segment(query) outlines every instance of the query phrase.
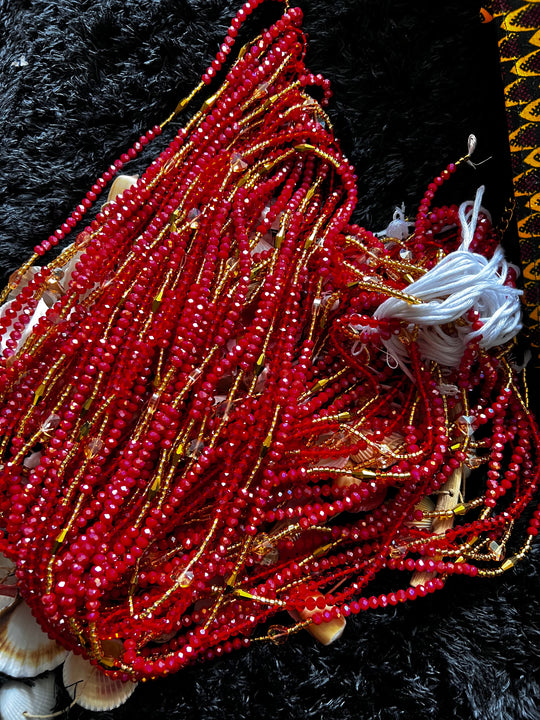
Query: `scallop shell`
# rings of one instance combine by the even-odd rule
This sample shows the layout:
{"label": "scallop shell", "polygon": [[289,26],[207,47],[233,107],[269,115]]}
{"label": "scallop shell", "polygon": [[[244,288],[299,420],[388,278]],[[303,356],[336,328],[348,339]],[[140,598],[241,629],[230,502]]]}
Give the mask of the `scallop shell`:
{"label": "scallop shell", "polygon": [[398,433],[391,433],[380,443],[378,448],[375,444],[368,445],[365,449],[360,451],[355,455],[350,458],[356,463],[367,462],[371,460],[376,460],[375,467],[380,467],[382,468],[390,466],[394,461],[391,455],[403,442],[403,436]]}
{"label": "scallop shell", "polygon": [[0,626],[0,671],[13,677],[32,677],[51,669],[61,664],[67,655],[67,651],[46,635],[33,617],[29,607],[25,602],[20,602],[8,615],[4,617]]}
{"label": "scallop shell", "polygon": [[14,572],[15,568],[15,564],[0,552],[0,618],[17,602],[17,594],[16,578]]}
{"label": "scallop shell", "polygon": [[[353,512],[367,512],[379,506],[385,499],[387,492],[387,487],[382,484],[375,486],[372,482],[370,485],[370,494],[366,499],[358,501],[351,510]],[[334,485],[338,487],[346,487],[361,481],[349,475],[344,474],[335,478]],[[345,466],[349,469],[354,468],[354,464],[350,459]]]}
{"label": "scallop shell", "polygon": [[70,653],[65,661],[63,669],[63,682],[71,697],[76,700],[77,704],[86,709],[94,711],[103,711],[112,710],[123,704],[133,693],[138,683],[125,682],[111,678],[80,656]]}
{"label": "scallop shell", "polygon": [[[338,640],[342,636],[346,626],[346,621],[344,617],[339,617],[328,622],[324,622],[318,625],[312,624],[307,625],[306,629],[312,637],[323,645],[327,646]],[[301,622],[306,620],[310,617],[305,613],[299,613],[295,611],[289,611],[289,614],[295,622]]]}
{"label": "scallop shell", "polygon": [[[454,509],[458,504],[462,489],[462,485],[466,476],[470,471],[462,465],[454,471],[441,489],[440,493],[436,506],[436,510],[443,513]],[[431,530],[434,535],[441,535],[453,527],[454,520],[453,516],[447,517],[443,515],[442,516],[434,518],[431,524]],[[417,571],[411,576],[410,585],[414,587],[425,584],[426,582],[434,577],[434,573],[429,573],[425,571]],[[434,559],[441,559],[437,555]]]}
{"label": "scallop shell", "polygon": [[324,458],[324,457],[317,462],[313,467],[326,467],[342,469],[347,465],[348,459],[349,458],[342,456],[338,457],[332,458]]}
{"label": "scallop shell", "polygon": [[17,601],[17,588],[15,582],[11,582],[12,578],[10,578],[5,582],[0,584],[0,618],[13,607]]}
{"label": "scallop shell", "polygon": [[[306,627],[307,631],[317,640],[323,645],[328,646],[341,637],[346,627],[346,619],[342,615],[327,622],[323,622],[319,624],[311,624]],[[322,611],[318,608],[311,610],[305,609],[299,612],[294,610],[288,612],[295,621],[304,621],[310,619],[316,614],[327,610],[331,610],[333,606],[327,605]],[[320,594],[316,594],[315,598],[323,597]]]}
{"label": "scallop shell", "polygon": [[7,681],[0,690],[0,717],[4,720],[22,720],[26,717],[50,714],[55,705],[55,678],[53,673],[34,681],[31,686],[18,681]]}
{"label": "scallop shell", "polygon": [[118,175],[113,182],[110,189],[107,199],[106,204],[107,204],[115,200],[117,196],[123,193],[127,189],[133,186],[137,182],[138,176],[122,175]]}
{"label": "scallop shell", "polygon": [[0,553],[0,581],[4,581],[6,577],[14,572],[15,568],[15,563],[4,555],[3,553]]}
{"label": "scallop shell", "polygon": [[[431,498],[425,495],[415,506],[415,510],[419,510],[425,513],[432,513],[435,509],[435,504]],[[412,520],[405,523],[407,526],[430,531],[432,527],[432,518],[428,517],[424,517],[419,520]]]}

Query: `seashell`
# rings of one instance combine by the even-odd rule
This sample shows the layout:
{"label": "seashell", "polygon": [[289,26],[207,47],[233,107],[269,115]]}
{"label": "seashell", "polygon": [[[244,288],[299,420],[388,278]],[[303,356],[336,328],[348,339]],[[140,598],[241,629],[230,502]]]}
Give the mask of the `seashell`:
{"label": "seashell", "polygon": [[271,225],[271,229],[277,231],[280,229],[283,216],[283,211],[276,216]]}
{"label": "seashell", "polygon": [[15,564],[12,560],[8,558],[2,553],[0,553],[0,582],[5,582],[8,577],[14,574],[15,568]]}
{"label": "seashell", "polygon": [[[419,510],[425,513],[432,513],[435,509],[435,504],[429,496],[425,496],[415,505],[415,510]],[[428,517],[425,517],[419,520],[412,520],[404,524],[410,527],[414,527],[425,530],[430,530],[432,526],[432,519]]]}
{"label": "seashell", "polygon": [[265,252],[274,248],[274,245],[268,241],[267,237],[271,237],[266,235],[260,239],[253,249],[251,251],[252,256],[260,253]]}
{"label": "seashell", "polygon": [[27,717],[48,715],[55,706],[55,675],[51,673],[34,681],[31,686],[19,681],[8,681],[0,688],[0,717],[4,720],[22,720]]}
{"label": "seashell", "polygon": [[30,334],[34,327],[42,317],[46,314],[48,310],[48,306],[42,298],[40,298],[32,316],[29,321],[22,333],[22,335],[18,343],[17,348],[21,348],[27,338]]}
{"label": "seashell", "polygon": [[110,203],[114,200],[127,189],[133,186],[137,182],[138,176],[122,175],[118,175],[113,182],[110,188],[107,199],[106,204]]}
{"label": "seashell", "polygon": [[258,393],[262,392],[264,387],[266,384],[269,372],[268,366],[265,366],[259,374],[256,380],[254,391]]}
{"label": "seashell", "polygon": [[[17,342],[16,350],[22,346],[36,324],[43,315],[47,312],[48,308],[47,304],[41,299],[40,299],[30,319],[26,321],[26,326],[22,332],[21,336]],[[24,322],[24,317],[15,317],[0,338],[0,351],[4,351],[7,347],[7,342],[14,325],[18,321]],[[1,318],[11,305],[11,302],[5,304],[3,311],[0,315]]]}
{"label": "seashell", "polygon": [[313,466],[318,467],[325,467],[342,469],[346,467],[348,463],[348,458],[344,456],[329,458],[322,458]]}
{"label": "seashell", "polygon": [[29,606],[24,602],[20,602],[8,615],[4,617],[0,626],[0,671],[17,678],[24,677],[32,677],[58,666],[66,657],[67,651],[46,635],[32,615]]}
{"label": "seashell", "polygon": [[[306,627],[307,631],[317,640],[322,644],[326,646],[331,644],[342,636],[346,625],[346,620],[342,615],[329,621],[318,624],[311,624]],[[311,610],[305,609],[301,611],[292,610],[288,612],[295,621],[304,621],[312,618],[316,614],[329,610],[333,607],[327,604],[322,610],[318,608]],[[314,595],[316,600],[324,597],[319,593]]]}
{"label": "seashell", "polygon": [[41,459],[42,455],[41,451],[36,451],[24,458],[23,462],[23,466],[28,469],[33,469],[39,466]]}
{"label": "seashell", "polygon": [[0,552],[0,617],[6,613],[17,601],[17,589],[15,572],[15,564]]}
{"label": "seashell", "polygon": [[383,440],[385,441],[378,446],[373,444],[369,445],[363,450],[360,451],[355,455],[350,458],[357,463],[373,460],[377,461],[376,466],[382,468],[390,466],[393,462],[392,453],[396,451],[403,442],[403,436],[398,433],[392,433]]}
{"label": "seashell", "polygon": [[[341,637],[344,631],[346,625],[346,621],[344,617],[338,617],[328,622],[324,622],[318,625],[312,624],[307,627],[308,632],[318,641],[325,646],[330,645]],[[300,614],[303,620],[302,614]]]}
{"label": "seashell", "polygon": [[[379,506],[385,499],[387,492],[387,487],[383,484],[378,485],[372,482],[365,486],[370,490],[369,496],[365,499],[358,502],[351,510],[353,512],[366,512]],[[361,483],[360,479],[345,474],[335,478],[334,483],[335,487],[346,487],[349,485]],[[352,471],[354,464],[350,459],[345,466]]]}
{"label": "seashell", "polygon": [[0,583],[0,617],[2,617],[8,610],[14,606],[17,601],[17,595],[18,595],[15,578],[11,577],[4,582]]}
{"label": "seashell", "polygon": [[84,658],[70,653],[65,661],[63,669],[63,682],[71,697],[83,708],[94,711],[103,711],[112,710],[123,704],[133,694],[137,684],[130,681],[125,682],[111,678]]}
{"label": "seashell", "polygon": [[[459,466],[450,476],[446,483],[441,489],[436,506],[436,510],[440,512],[446,512],[454,509],[459,503],[464,481],[469,472],[464,466]],[[434,535],[441,535],[453,527],[454,521],[454,517],[448,517],[443,516],[432,519],[431,530]],[[423,585],[430,579],[434,578],[434,573],[428,573],[424,571],[416,571],[411,578],[410,585],[415,587],[421,584]],[[440,559],[438,556],[433,559]]]}

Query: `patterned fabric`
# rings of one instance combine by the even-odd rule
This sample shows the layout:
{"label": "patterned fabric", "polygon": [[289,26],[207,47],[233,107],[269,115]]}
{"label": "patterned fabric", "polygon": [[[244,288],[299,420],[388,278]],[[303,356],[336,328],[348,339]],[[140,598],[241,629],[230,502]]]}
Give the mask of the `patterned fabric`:
{"label": "patterned fabric", "polygon": [[515,209],[519,237],[524,284],[524,300],[525,318],[529,329],[535,367],[540,369],[540,0],[525,3],[518,0],[495,0],[481,10],[484,21],[494,19],[499,27],[499,51],[504,84],[504,94],[508,124],[515,199]]}

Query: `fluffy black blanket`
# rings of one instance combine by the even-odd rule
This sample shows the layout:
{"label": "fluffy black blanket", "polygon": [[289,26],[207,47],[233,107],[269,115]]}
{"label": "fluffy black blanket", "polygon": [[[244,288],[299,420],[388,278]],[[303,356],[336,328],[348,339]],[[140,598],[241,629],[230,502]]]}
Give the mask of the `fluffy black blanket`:
{"label": "fluffy black blanket", "polygon": [[[258,647],[144,686],[110,718],[237,720],[256,718],[417,719],[471,718],[511,720],[540,718],[540,605],[539,552],[534,552],[521,566],[497,581],[451,578],[443,591],[410,605],[369,612],[350,620],[343,638],[328,649],[320,647],[306,634],[281,647]],[[5,277],[29,255],[33,246],[57,228],[101,172],[148,127],[163,120],[196,83],[216,51],[230,18],[239,8],[239,0],[97,0],[0,0],[0,255]],[[479,137],[477,159],[492,158],[477,171],[467,167],[454,177],[442,200],[457,202],[473,197],[478,184],[487,183],[485,205],[499,217],[511,194],[502,91],[498,67],[495,28],[480,22],[477,4],[468,0],[414,0],[300,0],[310,38],[309,60],[312,70],[331,78],[335,95],[330,111],[343,147],[356,166],[359,179],[358,222],[375,231],[386,227],[395,206],[403,201],[412,214],[426,185],[442,168],[465,153],[468,133],[473,132]],[[254,35],[279,12],[271,1],[251,17],[248,36]],[[132,171],[146,166],[167,140],[162,137]],[[93,714],[73,708],[71,718],[88,718]],[[510,235],[507,239],[509,254],[517,254]]]}

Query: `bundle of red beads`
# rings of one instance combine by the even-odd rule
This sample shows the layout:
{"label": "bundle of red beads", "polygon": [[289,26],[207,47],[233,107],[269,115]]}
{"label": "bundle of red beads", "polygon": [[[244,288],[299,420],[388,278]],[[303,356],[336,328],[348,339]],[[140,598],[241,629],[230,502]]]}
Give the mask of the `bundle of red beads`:
{"label": "bundle of red beads", "polygon": [[[292,8],[240,53],[223,83],[140,178],[107,205],[66,250],[41,269],[32,270],[32,262],[72,231],[112,177],[162,129],[151,129],[98,180],[74,212],[14,277],[0,319],[3,355],[0,378],[1,406],[0,549],[17,563],[18,587],[42,627],[63,645],[90,658],[113,677],[139,679],[172,673],[197,658],[210,658],[265,638],[278,643],[297,629],[421,596],[440,588],[449,574],[499,574],[524,555],[540,526],[540,510],[533,512],[523,543],[504,561],[515,520],[529,507],[537,490],[539,437],[509,357],[511,344],[487,351],[477,338],[468,344],[458,369],[424,359],[414,333],[398,320],[376,318],[375,312],[389,296],[416,302],[406,288],[459,246],[463,236],[456,206],[430,209],[435,192],[457,169],[452,163],[428,188],[409,239],[381,238],[349,222],[357,201],[355,173],[336,142],[324,108],[330,97],[329,82],[305,68],[301,10]],[[262,0],[250,0],[239,12],[202,84],[209,84],[229,55],[241,23]],[[472,244],[475,252],[491,258],[499,239],[486,213],[480,213]],[[407,342],[408,373],[391,363],[383,342],[395,334]],[[385,594],[370,595],[369,584],[382,569],[406,575]],[[255,628],[283,610],[298,619],[256,635]],[[474,308],[459,320],[481,333],[482,323]],[[463,477],[482,464],[469,481],[466,496]]]}

